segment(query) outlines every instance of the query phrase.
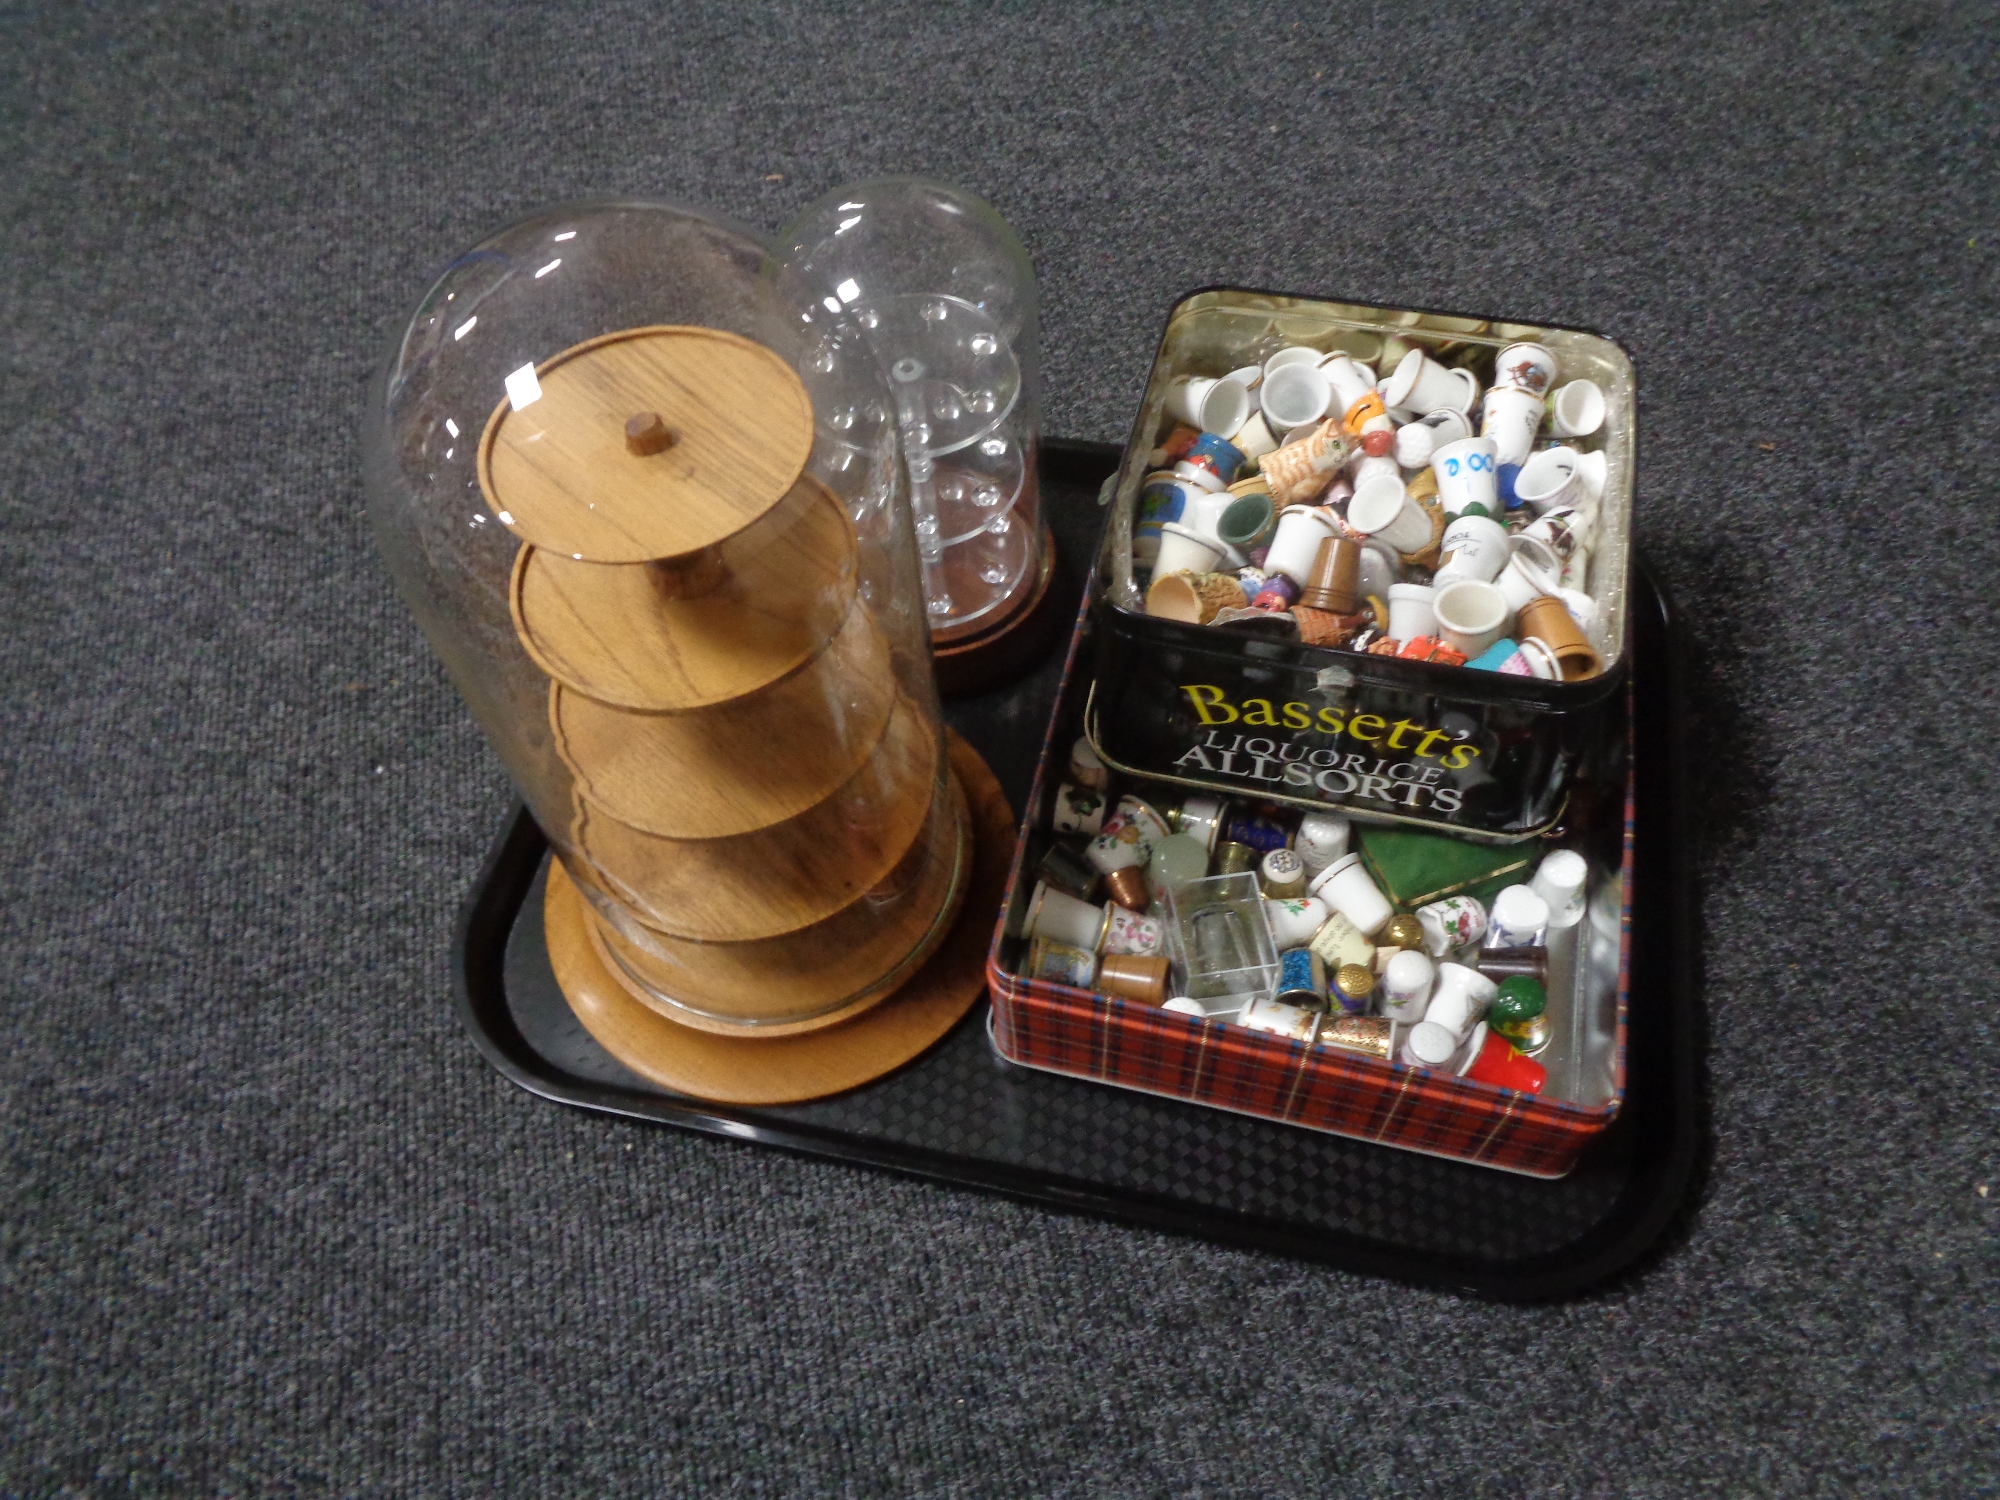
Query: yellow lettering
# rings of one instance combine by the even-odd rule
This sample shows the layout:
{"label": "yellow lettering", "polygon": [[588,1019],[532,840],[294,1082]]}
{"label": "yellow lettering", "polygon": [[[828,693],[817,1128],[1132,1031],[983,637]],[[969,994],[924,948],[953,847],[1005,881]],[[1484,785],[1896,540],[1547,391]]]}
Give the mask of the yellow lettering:
{"label": "yellow lettering", "polygon": [[1320,708],[1317,716],[1321,729],[1327,733],[1338,736],[1344,732],[1345,726],[1334,707]]}
{"label": "yellow lettering", "polygon": [[[1348,732],[1353,738],[1366,742],[1372,742],[1381,738],[1379,731],[1387,727],[1388,721],[1383,717],[1372,714],[1361,714],[1349,721]],[[1374,732],[1364,732],[1363,725],[1370,726]]]}
{"label": "yellow lettering", "polygon": [[1295,701],[1287,701],[1282,710],[1285,726],[1301,730],[1311,728],[1311,711],[1309,705]]}
{"label": "yellow lettering", "polygon": [[1395,722],[1390,735],[1386,742],[1386,747],[1393,750],[1403,749],[1402,737],[1406,732],[1413,733],[1419,726],[1406,718]]}
{"label": "yellow lettering", "polygon": [[1203,684],[1183,685],[1182,690],[1189,698],[1202,724],[1206,726],[1235,722],[1239,716],[1238,711],[1228,703],[1224,691],[1218,686]]}
{"label": "yellow lettering", "polygon": [[1274,715],[1273,706],[1267,698],[1250,698],[1245,700],[1243,707],[1242,722],[1247,725],[1277,727],[1278,722]]}
{"label": "yellow lettering", "polygon": [[1414,754],[1420,758],[1429,758],[1432,752],[1430,748],[1435,741],[1448,738],[1444,731],[1438,730],[1429,730],[1414,749]]}
{"label": "yellow lettering", "polygon": [[1479,748],[1469,743],[1461,743],[1453,747],[1441,763],[1444,769],[1453,770],[1463,769],[1470,764],[1470,759],[1483,753]]}

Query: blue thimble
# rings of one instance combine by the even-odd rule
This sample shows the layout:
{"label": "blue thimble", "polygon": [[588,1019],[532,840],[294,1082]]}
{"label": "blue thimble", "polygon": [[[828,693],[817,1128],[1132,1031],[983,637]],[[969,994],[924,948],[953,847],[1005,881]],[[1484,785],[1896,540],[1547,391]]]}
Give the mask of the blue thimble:
{"label": "blue thimble", "polygon": [[1286,950],[1280,957],[1281,971],[1274,998],[1281,1003],[1310,1008],[1324,1008],[1326,997],[1320,978],[1324,962],[1308,948]]}

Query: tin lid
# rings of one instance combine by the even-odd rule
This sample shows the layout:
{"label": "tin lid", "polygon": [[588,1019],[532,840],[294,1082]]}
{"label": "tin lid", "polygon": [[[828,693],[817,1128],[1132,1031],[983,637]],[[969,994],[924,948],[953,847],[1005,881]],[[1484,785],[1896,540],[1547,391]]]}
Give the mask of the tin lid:
{"label": "tin lid", "polygon": [[800,377],[775,352],[737,334],[701,327],[649,327],[626,330],[574,346],[536,367],[517,371],[482,436],[478,464],[479,483],[500,521],[530,543],[582,562],[633,563],[682,556],[731,538],[775,507],[799,479],[811,450],[815,417]]}

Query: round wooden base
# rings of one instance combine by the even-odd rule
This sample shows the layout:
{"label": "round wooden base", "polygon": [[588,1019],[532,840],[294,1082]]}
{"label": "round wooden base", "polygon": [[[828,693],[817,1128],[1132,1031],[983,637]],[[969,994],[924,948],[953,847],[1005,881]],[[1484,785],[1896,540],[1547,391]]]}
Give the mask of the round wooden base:
{"label": "round wooden base", "polygon": [[985,959],[1005,886],[1013,842],[1013,819],[1005,795],[977,752],[953,735],[950,760],[970,806],[974,848],[971,880],[957,920],[931,959],[892,997],[849,1021],[807,1034],[767,1038],[718,1035],[678,1024],[637,1001],[604,966],[590,940],[587,909],[558,863],[551,863],[544,904],[545,936],[556,978],[577,1017],[594,1038],[626,1066],[659,1085],[700,1099],[747,1105],[798,1102],[844,1091],[885,1075],[925,1051],[963,1017],[983,991]]}
{"label": "round wooden base", "polygon": [[978,692],[1018,674],[1045,653],[1055,628],[1067,623],[1066,592],[1052,588],[1058,559],[1053,537],[1045,525],[1041,534],[1041,566],[1022,577],[1015,596],[991,619],[962,630],[933,631],[933,655],[937,685],[942,694]]}

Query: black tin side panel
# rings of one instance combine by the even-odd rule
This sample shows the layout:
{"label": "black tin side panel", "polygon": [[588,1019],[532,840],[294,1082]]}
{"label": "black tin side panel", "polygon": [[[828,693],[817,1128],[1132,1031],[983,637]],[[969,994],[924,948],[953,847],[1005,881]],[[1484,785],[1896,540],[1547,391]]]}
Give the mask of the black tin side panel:
{"label": "black tin side panel", "polygon": [[[1554,823],[1581,759],[1601,738],[1606,716],[1622,703],[1614,673],[1576,707],[1550,706],[1529,696],[1477,690],[1487,685],[1383,675],[1366,657],[1271,648],[1215,628],[1164,629],[1098,602],[1098,653],[1089,724],[1098,751],[1113,767],[1216,791],[1332,808],[1383,821],[1418,823],[1476,837],[1522,839]],[[1464,669],[1430,668],[1462,677]]]}

